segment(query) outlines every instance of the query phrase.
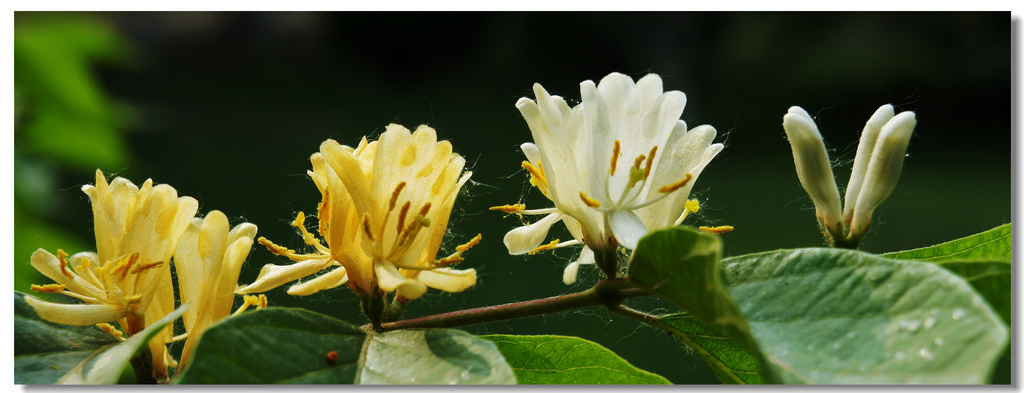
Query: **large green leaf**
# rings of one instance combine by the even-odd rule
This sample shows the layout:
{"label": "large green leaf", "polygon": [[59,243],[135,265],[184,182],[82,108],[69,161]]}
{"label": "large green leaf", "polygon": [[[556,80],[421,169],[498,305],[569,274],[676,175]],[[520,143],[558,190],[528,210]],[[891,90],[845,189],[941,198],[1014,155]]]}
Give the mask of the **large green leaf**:
{"label": "large green leaf", "polygon": [[726,337],[697,318],[687,312],[660,317],[660,321],[665,323],[671,330],[672,335],[687,345],[704,358],[715,373],[725,384],[764,384],[757,358],[739,347]]}
{"label": "large green leaf", "polygon": [[[746,321],[730,295],[723,280],[720,262],[722,247],[719,236],[704,233],[685,227],[675,227],[653,232],[640,240],[629,264],[628,277],[652,292],[673,302],[726,336],[739,347],[758,358],[760,354]],[[697,342],[682,341],[692,346]],[[701,351],[706,350],[698,346],[694,350]]]}
{"label": "large green leaf", "polygon": [[24,300],[25,294],[15,292],[15,384],[111,384],[117,382],[123,370],[129,366],[129,361],[144,348],[149,339],[165,326],[183,313],[184,306],[125,341],[119,342],[107,333],[93,326],[74,326],[57,324],[40,319],[34,310]]}
{"label": "large green leaf", "polygon": [[1006,224],[994,229],[934,246],[885,254],[881,256],[903,260],[909,259],[933,262],[967,280],[997,312],[1006,324],[1011,324],[1011,300],[1011,224]]}
{"label": "large green leaf", "polygon": [[493,344],[459,330],[449,329],[411,329],[380,334],[366,331],[345,322],[302,309],[268,308],[226,319],[208,329],[197,345],[193,358],[177,383],[264,384],[275,383],[320,384],[515,384],[514,373]]}
{"label": "large green leaf", "polygon": [[895,259],[909,259],[921,261],[976,260],[994,260],[1011,261],[1011,224],[1005,224],[993,229],[963,238],[928,247],[904,251],[883,254],[881,255]]}
{"label": "large green leaf", "polygon": [[833,249],[800,249],[776,251],[730,258],[722,261],[727,282],[774,374],[784,383],[877,384],[929,383],[938,384],[986,383],[1007,340],[1007,330],[992,310],[963,279],[931,263],[893,260],[857,251]]}
{"label": "large green leaf", "polygon": [[514,371],[519,384],[670,384],[668,380],[658,375],[636,368],[611,351],[596,343],[575,337],[557,336],[490,335],[480,337],[494,342]]}

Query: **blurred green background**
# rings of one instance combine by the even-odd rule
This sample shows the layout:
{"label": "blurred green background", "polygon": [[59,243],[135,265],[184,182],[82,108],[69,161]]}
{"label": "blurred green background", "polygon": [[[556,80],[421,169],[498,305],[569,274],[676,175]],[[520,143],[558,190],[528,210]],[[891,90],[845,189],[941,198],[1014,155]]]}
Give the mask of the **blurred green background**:
{"label": "blurred green background", "polygon": [[[1010,15],[1006,13],[80,13],[15,13],[15,288],[27,292],[28,284],[47,282],[28,265],[33,250],[93,251],[91,206],[79,187],[92,182],[95,168],[141,183],[149,177],[199,200],[201,215],[217,208],[237,222],[257,223],[259,234],[285,246],[300,247],[303,241],[288,225],[298,211],[314,214],[320,194],[305,174],[309,157],[327,137],[352,146],[364,135],[380,134],[388,123],[431,125],[466,158],[474,179],[457,203],[444,252],[480,232],[484,241],[470,252],[462,266],[478,269],[479,285],[457,295],[434,291],[410,304],[408,317],[563,294],[583,289],[598,279],[597,269],[583,269],[575,286],[562,285],[560,273],[575,253],[565,250],[530,256],[508,256],[500,239],[520,221],[486,209],[492,206],[525,201],[531,207],[551,206],[540,193],[529,189],[518,145],[532,138],[514,103],[538,81],[550,92],[578,103],[580,82],[616,71],[638,78],[650,72],[661,75],[666,89],[686,92],[688,103],[682,117],[691,126],[713,124],[726,148],[702,174],[693,191],[703,208],[690,225],[735,225],[736,231],[724,235],[726,256],[783,248],[823,246],[811,203],[798,182],[780,121],[790,105],[799,105],[815,116],[832,156],[841,190],[845,188],[863,122],[883,103],[916,112],[918,121],[897,190],[879,210],[862,250],[881,253],[931,245],[995,227],[1011,220]],[[718,383],[700,359],[660,332],[595,308],[465,328],[472,333],[558,334],[578,336],[599,342],[636,365],[679,383]],[[362,325],[357,300],[345,287],[304,298],[288,297],[282,288],[268,293],[270,305],[305,307]],[[263,264],[285,262],[257,245],[250,256],[240,282],[251,282]],[[646,300],[639,306],[670,313],[671,306]],[[996,380],[1009,382],[1009,363],[1004,358]]]}

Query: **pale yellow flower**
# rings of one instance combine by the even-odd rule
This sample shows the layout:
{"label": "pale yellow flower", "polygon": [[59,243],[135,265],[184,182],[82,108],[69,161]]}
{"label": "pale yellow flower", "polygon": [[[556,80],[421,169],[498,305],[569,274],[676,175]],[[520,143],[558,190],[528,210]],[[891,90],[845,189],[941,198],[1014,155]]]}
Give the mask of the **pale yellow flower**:
{"label": "pale yellow flower", "polygon": [[297,263],[288,266],[266,265],[254,284],[239,289],[237,293],[262,292],[328,268],[329,272],[289,288],[289,294],[304,295],[348,283],[356,293],[397,292],[405,298],[414,299],[423,295],[428,287],[457,293],[476,283],[475,269],[457,270],[448,267],[462,261],[461,254],[479,241],[479,235],[468,243],[457,247],[455,253],[444,258],[436,259],[456,196],[471,174],[462,172],[466,160],[453,152],[449,141],[438,142],[433,128],[421,126],[413,133],[399,125],[391,124],[376,142],[367,142],[365,137],[356,148],[341,145],[330,139],[321,144],[320,152],[310,156],[313,169],[309,173],[323,196],[318,210],[319,230],[324,243],[306,231],[302,212],[293,223],[302,233],[306,243],[317,250],[312,254],[300,254],[260,237],[259,241],[276,254],[287,256]]}
{"label": "pale yellow flower", "polygon": [[240,270],[252,247],[257,228],[254,224],[242,223],[231,228],[226,215],[214,209],[204,218],[194,218],[179,242],[174,257],[181,304],[191,304],[182,317],[187,336],[181,355],[181,367],[185,366],[201,336],[208,326],[230,315]]}
{"label": "pale yellow flower", "polygon": [[[87,185],[82,188],[92,201],[97,252],[80,252],[69,258],[61,249],[56,257],[42,248],[33,253],[31,260],[32,266],[57,283],[32,287],[38,291],[64,294],[82,300],[87,304],[65,304],[46,302],[27,295],[26,300],[43,319],[58,323],[83,326],[116,321],[129,336],[143,330],[149,322],[156,321],[175,309],[170,269],[170,259],[179,240],[197,209],[198,201],[189,197],[178,197],[175,189],[165,184],[154,186],[152,180],[148,180],[139,188],[126,179],[118,177],[108,184],[102,172],[97,169],[95,185]],[[166,378],[166,366],[175,362],[167,353],[165,343],[170,341],[173,330],[171,323],[149,343],[154,359],[154,375]]]}

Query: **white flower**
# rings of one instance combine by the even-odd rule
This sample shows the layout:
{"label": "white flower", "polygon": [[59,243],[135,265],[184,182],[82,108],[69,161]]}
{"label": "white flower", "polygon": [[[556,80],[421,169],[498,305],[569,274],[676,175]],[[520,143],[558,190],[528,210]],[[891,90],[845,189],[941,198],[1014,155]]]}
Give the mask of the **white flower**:
{"label": "white flower", "polygon": [[794,105],[784,117],[783,125],[792,147],[799,180],[815,204],[818,220],[831,244],[855,246],[868,231],[874,209],[890,195],[898,181],[907,147],[916,123],[914,112],[905,112],[895,115],[892,105],[882,105],[868,120],[862,132],[850,180],[845,195],[845,207],[840,218],[840,203],[838,190],[821,136],[812,118],[801,108]]}
{"label": "white flower", "polygon": [[[679,119],[685,105],[685,95],[678,91],[663,92],[661,79],[657,75],[649,74],[635,83],[630,77],[613,72],[596,85],[591,80],[581,83],[582,103],[571,109],[560,96],[552,96],[538,84],[534,85],[536,101],[522,97],[516,104],[531,129],[535,143],[523,143],[522,149],[527,159],[522,166],[531,173],[531,183],[556,204],[554,208],[530,210],[521,205],[496,207],[492,209],[521,214],[545,214],[540,221],[510,231],[503,240],[512,255],[583,243],[590,248],[567,268],[563,281],[572,282],[579,264],[594,263],[594,250],[607,250],[619,245],[632,249],[648,231],[676,225],[689,213],[686,200],[693,183],[704,168],[724,147],[720,144],[711,144],[716,134],[714,127],[703,125],[688,131],[685,123]],[[552,224],[562,220],[575,239],[565,242],[554,242],[541,246]]]}

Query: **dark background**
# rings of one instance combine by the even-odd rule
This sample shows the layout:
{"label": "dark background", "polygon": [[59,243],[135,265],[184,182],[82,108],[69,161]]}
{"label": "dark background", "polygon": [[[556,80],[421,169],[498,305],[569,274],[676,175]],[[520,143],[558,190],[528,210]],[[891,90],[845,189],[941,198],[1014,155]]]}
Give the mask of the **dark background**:
{"label": "dark background", "polygon": [[[551,206],[539,192],[530,190],[518,145],[532,138],[514,103],[538,81],[551,93],[579,102],[579,82],[620,71],[637,79],[650,72],[661,76],[666,90],[682,90],[689,98],[682,117],[689,125],[712,124],[727,147],[702,174],[691,193],[702,202],[700,214],[689,225],[733,225],[737,230],[723,236],[726,256],[783,248],[823,246],[810,200],[799,185],[781,122],[789,106],[800,105],[815,117],[832,155],[841,192],[845,189],[862,125],[880,104],[892,103],[898,111],[915,111],[918,121],[897,190],[878,210],[862,250],[879,253],[933,245],[1011,222],[1010,14],[1002,13],[343,13],[106,13],[89,15],[126,39],[126,56],[89,68],[122,117],[116,128],[129,156],[103,171],[141,184],[148,177],[200,200],[200,214],[220,209],[236,223],[246,221],[259,225],[259,234],[294,249],[303,243],[289,224],[299,210],[313,215],[320,195],[306,175],[309,157],[326,137],[354,146],[363,135],[377,135],[392,121],[411,128],[428,123],[465,158],[474,175],[455,207],[443,253],[480,232],[484,241],[468,253],[461,267],[478,269],[479,284],[463,293],[451,294],[433,290],[410,305],[408,317],[557,295],[584,289],[598,280],[597,269],[581,268],[581,281],[570,287],[561,283],[562,270],[575,254],[570,250],[527,256],[508,256],[500,239],[520,222],[486,207],[524,201],[531,207]],[[473,333],[558,334],[578,336],[602,343],[639,367],[680,383],[718,383],[702,360],[659,331],[595,308],[464,328]],[[92,250],[91,209],[79,186],[93,182],[94,167],[68,165],[27,147],[16,156],[16,185],[27,183],[30,164],[45,168],[52,187],[46,207],[22,208],[28,194],[17,193],[16,212],[28,211]],[[345,287],[302,298],[293,298],[280,289],[267,293],[272,306],[304,306],[360,325],[357,298]],[[262,264],[287,262],[256,246],[239,281],[252,282]],[[16,227],[18,250],[70,248]],[[17,13],[16,27],[60,15]],[[25,250],[15,254],[18,275],[31,273]],[[641,307],[673,313],[669,305],[639,302]],[[16,144],[28,147],[23,131],[18,130]]]}

